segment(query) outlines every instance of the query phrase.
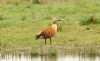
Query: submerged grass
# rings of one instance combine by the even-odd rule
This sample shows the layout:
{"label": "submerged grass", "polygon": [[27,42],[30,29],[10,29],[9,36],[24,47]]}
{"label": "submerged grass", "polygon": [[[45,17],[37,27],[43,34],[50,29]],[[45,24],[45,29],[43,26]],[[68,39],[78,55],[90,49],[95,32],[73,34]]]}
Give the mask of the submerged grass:
{"label": "submerged grass", "polygon": [[[0,4],[0,41],[1,45],[0,47],[1,51],[0,52],[5,53],[12,53],[17,54],[15,53],[21,54],[25,54],[42,55],[46,54],[55,56],[57,53],[62,51],[62,50],[67,53],[72,53],[87,54],[91,55],[100,54],[100,47],[97,46],[100,46],[100,23],[99,18],[100,14],[99,12],[100,10],[99,5],[91,5],[83,7],[76,4],[77,5],[69,5],[63,4],[65,5],[55,4],[51,5],[45,4],[34,4],[30,6],[25,4],[13,5],[15,4]],[[40,30],[44,28],[49,26],[50,23],[51,25],[51,20],[53,16],[59,16],[62,20],[58,25],[58,30],[59,30],[52,39],[52,45],[49,45],[49,41],[47,42],[48,44],[46,45],[45,46],[44,41],[43,39],[37,40],[35,40],[35,35],[37,35]],[[80,26],[80,22],[83,20],[87,19],[90,15],[95,14],[97,17],[97,23],[93,23],[88,25],[84,25]],[[92,47],[89,47],[90,46]]]}

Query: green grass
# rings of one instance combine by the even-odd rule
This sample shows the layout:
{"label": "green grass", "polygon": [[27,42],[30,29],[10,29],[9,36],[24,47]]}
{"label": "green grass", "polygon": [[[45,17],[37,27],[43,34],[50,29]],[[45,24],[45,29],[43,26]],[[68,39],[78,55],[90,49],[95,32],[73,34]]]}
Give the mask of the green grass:
{"label": "green grass", "polygon": [[[72,5],[62,4],[64,5],[56,4],[51,5],[43,4],[31,4],[33,5],[21,4],[17,5],[11,4],[0,4],[0,32],[1,52],[4,53],[18,53],[22,54],[24,51],[24,53],[37,54],[41,54],[41,50],[40,52],[41,47],[39,46],[43,46],[43,49],[47,49],[45,51],[52,53],[51,55],[56,55],[55,51],[59,52],[59,50],[62,50],[66,52],[66,51],[72,53],[84,53],[92,55],[92,54],[100,54],[100,48],[97,46],[100,46],[100,22],[99,24],[100,20],[100,5],[94,5],[84,6],[86,7],[79,5]],[[51,25],[51,20],[53,16],[58,16],[63,20],[57,25],[59,26],[58,30],[59,30],[52,39],[52,45],[49,45],[49,39],[47,45],[44,44],[44,40],[43,39],[35,40],[35,37],[40,31],[42,29],[49,26],[50,23]],[[98,23],[86,25],[80,25],[80,22],[85,19],[92,15],[93,14],[95,14],[97,18]],[[50,50],[45,48],[47,48],[53,49],[49,51],[47,50]],[[46,54],[50,54],[48,53],[43,53]],[[89,28],[89,30],[86,29]],[[95,48],[95,50],[92,49]],[[83,51],[86,50],[85,52]],[[83,48],[85,49],[82,49]],[[93,50],[93,53],[92,52]],[[96,53],[97,52],[99,53]]]}

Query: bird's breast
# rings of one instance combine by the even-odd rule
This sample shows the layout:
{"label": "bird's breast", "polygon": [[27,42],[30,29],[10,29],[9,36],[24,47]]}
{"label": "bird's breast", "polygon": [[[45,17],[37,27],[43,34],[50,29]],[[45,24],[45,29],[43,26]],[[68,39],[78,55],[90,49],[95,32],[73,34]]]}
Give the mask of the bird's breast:
{"label": "bird's breast", "polygon": [[57,32],[57,24],[52,24],[52,28],[56,31],[54,32]]}

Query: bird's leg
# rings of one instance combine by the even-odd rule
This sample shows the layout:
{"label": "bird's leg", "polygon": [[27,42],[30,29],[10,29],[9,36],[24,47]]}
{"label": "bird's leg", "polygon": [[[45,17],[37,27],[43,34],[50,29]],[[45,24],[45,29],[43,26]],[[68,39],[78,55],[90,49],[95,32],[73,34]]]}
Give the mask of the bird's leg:
{"label": "bird's leg", "polygon": [[51,37],[50,39],[50,46],[52,44]]}
{"label": "bird's leg", "polygon": [[46,37],[45,39],[45,45],[46,43]]}

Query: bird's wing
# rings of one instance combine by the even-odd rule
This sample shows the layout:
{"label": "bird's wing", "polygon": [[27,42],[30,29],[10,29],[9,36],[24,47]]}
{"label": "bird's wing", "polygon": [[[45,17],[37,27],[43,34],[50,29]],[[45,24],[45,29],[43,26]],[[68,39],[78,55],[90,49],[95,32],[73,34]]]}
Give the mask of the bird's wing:
{"label": "bird's wing", "polygon": [[47,35],[52,35],[56,32],[55,31],[54,29],[50,27],[51,28],[47,28],[42,31],[44,33]]}

